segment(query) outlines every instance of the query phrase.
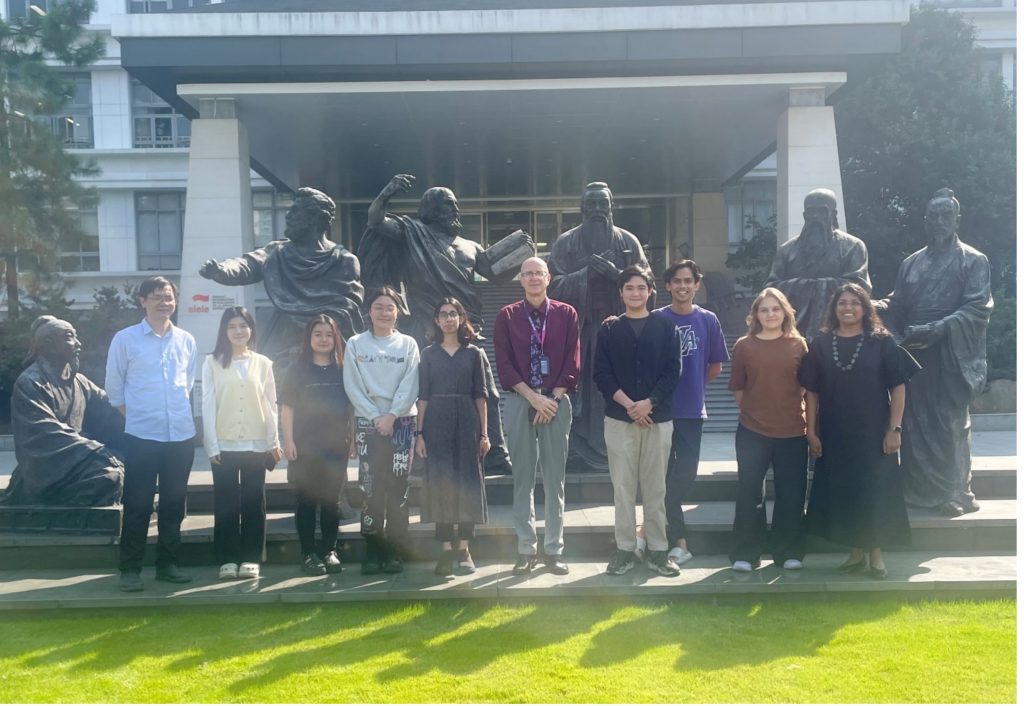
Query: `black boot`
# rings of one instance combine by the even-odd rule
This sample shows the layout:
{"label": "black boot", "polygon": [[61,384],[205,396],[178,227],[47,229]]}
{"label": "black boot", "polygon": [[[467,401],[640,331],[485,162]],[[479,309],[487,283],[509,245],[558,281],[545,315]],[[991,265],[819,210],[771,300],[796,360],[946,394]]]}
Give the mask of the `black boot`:
{"label": "black boot", "polygon": [[365,542],[365,555],[361,567],[361,574],[366,575],[377,574],[381,572],[382,554],[382,540],[376,535],[364,536]]}
{"label": "black boot", "polygon": [[390,574],[397,574],[403,571],[403,563],[400,548],[392,542],[383,540],[381,545],[383,549],[381,564],[381,571]]}

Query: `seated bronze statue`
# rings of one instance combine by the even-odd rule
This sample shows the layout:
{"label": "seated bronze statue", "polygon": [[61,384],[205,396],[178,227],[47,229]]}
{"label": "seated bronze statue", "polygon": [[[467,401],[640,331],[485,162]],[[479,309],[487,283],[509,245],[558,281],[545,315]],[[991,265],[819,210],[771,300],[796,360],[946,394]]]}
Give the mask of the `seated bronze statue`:
{"label": "seated bronze statue", "polygon": [[123,434],[124,420],[120,413],[111,406],[104,391],[78,371],[81,346],[73,326],[52,316],[40,316],[32,325],[32,337],[27,367],[16,380],[12,397],[12,422],[17,464],[1,503],[7,505],[30,505],[100,507],[120,504],[123,485],[124,466],[108,443],[115,442]]}

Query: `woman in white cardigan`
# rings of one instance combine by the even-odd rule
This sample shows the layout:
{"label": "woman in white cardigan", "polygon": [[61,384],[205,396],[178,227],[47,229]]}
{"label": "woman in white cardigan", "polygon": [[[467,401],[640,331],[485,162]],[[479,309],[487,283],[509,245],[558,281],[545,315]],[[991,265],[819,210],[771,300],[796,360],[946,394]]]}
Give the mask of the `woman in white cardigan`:
{"label": "woman in white cardigan", "polygon": [[203,370],[203,417],[204,445],[211,462],[214,484],[214,549],[220,567],[219,579],[258,578],[264,550],[266,513],[264,486],[266,473],[283,455],[278,440],[276,389],[271,360],[255,352],[255,321],[245,307],[231,307],[223,312],[214,352],[206,357]]}

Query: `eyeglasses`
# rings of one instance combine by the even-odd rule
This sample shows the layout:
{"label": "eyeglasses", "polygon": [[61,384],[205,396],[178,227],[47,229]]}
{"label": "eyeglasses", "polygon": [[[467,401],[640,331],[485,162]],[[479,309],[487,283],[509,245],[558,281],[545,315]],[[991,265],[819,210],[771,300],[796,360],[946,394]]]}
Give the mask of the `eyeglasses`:
{"label": "eyeglasses", "polygon": [[447,311],[442,311],[437,314],[437,318],[442,320],[451,319],[456,319],[460,318],[460,313],[453,311],[445,312]]}
{"label": "eyeglasses", "polygon": [[176,299],[173,295],[148,295],[145,300],[156,303],[162,302],[167,303],[174,303]]}
{"label": "eyeglasses", "polygon": [[521,278],[542,278],[548,275],[548,271],[527,271],[521,273]]}

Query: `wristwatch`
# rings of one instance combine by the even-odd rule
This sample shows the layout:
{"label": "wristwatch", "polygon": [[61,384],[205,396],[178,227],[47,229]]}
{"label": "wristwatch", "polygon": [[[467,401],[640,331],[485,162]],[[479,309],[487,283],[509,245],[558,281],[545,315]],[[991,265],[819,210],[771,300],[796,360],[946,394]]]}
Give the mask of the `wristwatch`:
{"label": "wristwatch", "polygon": [[897,433],[902,433],[902,426],[898,425],[895,425],[890,427],[890,431]]}

